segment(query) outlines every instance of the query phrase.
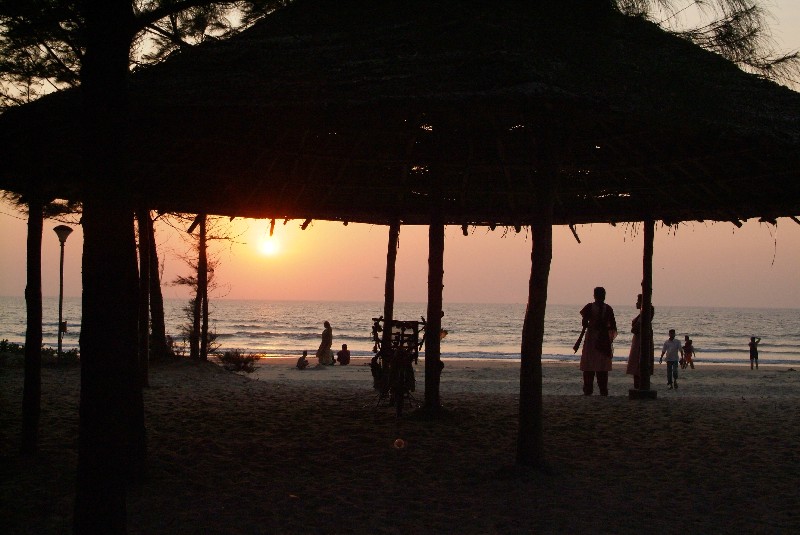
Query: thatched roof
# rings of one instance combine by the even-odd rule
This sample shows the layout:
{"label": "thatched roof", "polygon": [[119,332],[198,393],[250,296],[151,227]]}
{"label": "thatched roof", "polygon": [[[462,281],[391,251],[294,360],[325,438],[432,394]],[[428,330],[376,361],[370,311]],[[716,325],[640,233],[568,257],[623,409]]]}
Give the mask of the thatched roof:
{"label": "thatched roof", "polygon": [[[666,33],[644,20],[627,17],[586,1],[454,0],[298,0],[231,40],[203,45],[135,75],[131,85],[131,162],[150,207],[167,210],[276,218],[309,218],[383,223],[396,214],[406,223],[426,223],[433,191],[442,186],[445,222],[459,224],[528,224],[542,186],[554,170],[556,224],[640,220],[648,217],[664,220],[772,218],[800,213],[800,94],[743,72],[725,60]],[[80,197],[79,160],[74,136],[79,109],[76,94],[51,96],[0,117],[0,188],[21,190],[34,181],[60,197]]]}

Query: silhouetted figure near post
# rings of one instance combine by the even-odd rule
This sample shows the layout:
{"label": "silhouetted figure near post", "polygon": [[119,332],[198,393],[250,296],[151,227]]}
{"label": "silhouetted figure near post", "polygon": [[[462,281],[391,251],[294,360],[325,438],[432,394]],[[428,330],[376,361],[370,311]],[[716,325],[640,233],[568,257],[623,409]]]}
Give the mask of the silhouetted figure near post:
{"label": "silhouetted figure near post", "polygon": [[[642,319],[641,311],[632,321],[631,331],[633,335],[628,361],[626,369],[626,374],[633,376],[634,386],[637,390],[641,388],[641,375],[640,371],[641,365],[641,353],[642,345],[641,341]],[[644,372],[653,375],[654,363],[654,344],[651,330],[649,338],[649,358],[647,360],[649,370]],[[642,294],[638,294],[636,305],[636,310],[641,310],[642,304]],[[651,304],[650,320],[654,315],[654,308]]]}
{"label": "silhouetted figure near post", "polygon": [[586,330],[580,364],[580,368],[583,373],[583,389],[584,395],[592,395],[595,375],[601,396],[608,396],[608,372],[612,369],[613,341],[618,333],[613,309],[605,303],[606,292],[603,287],[595,287],[594,292],[594,302],[588,304],[580,311],[583,326]]}
{"label": "silhouetted figure near post", "polygon": [[319,365],[328,365],[333,364],[333,354],[331,349],[332,343],[332,328],[329,322],[325,320],[324,325],[324,329],[321,335],[321,343],[317,351],[316,356]]}
{"label": "silhouetted figure near post", "polygon": [[758,349],[757,347],[761,340],[760,337],[751,336],[749,344],[751,370],[753,369],[755,364],[755,369],[758,369]]}

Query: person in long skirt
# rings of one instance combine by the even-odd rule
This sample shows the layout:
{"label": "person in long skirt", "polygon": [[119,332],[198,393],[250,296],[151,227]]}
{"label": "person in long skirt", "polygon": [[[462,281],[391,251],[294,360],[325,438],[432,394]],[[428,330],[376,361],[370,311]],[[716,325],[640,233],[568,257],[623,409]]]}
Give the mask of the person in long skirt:
{"label": "person in long skirt", "polygon": [[332,345],[332,328],[329,322],[325,320],[324,325],[324,329],[321,335],[321,343],[317,351],[316,355],[319,365],[327,365],[333,363],[333,353],[331,349]]}
{"label": "person in long skirt", "polygon": [[693,341],[690,339],[689,335],[685,335],[684,340],[684,344],[683,349],[684,353],[684,357],[682,369],[684,369],[688,366],[692,369],[694,369],[694,362],[693,360],[696,352],[693,345]]}
{"label": "person in long skirt", "polygon": [[613,309],[605,303],[606,293],[604,287],[595,287],[594,292],[594,302],[586,304],[581,310],[582,324],[586,331],[581,357],[580,368],[583,373],[583,393],[588,396],[592,395],[595,375],[601,396],[608,396],[608,372],[612,370],[613,341],[617,334],[617,328]]}
{"label": "person in long skirt", "polygon": [[[641,386],[640,360],[641,352],[641,325],[642,321],[641,312],[632,321],[631,331],[633,334],[626,371],[626,374],[633,376],[634,384],[634,388],[638,390]],[[651,328],[649,349],[650,357],[647,361],[649,365],[649,374],[652,375],[654,368],[654,345],[652,329]],[[642,304],[642,294],[638,294],[636,305],[636,310],[641,310]],[[651,322],[654,315],[654,308],[651,304],[651,312],[650,316]]]}

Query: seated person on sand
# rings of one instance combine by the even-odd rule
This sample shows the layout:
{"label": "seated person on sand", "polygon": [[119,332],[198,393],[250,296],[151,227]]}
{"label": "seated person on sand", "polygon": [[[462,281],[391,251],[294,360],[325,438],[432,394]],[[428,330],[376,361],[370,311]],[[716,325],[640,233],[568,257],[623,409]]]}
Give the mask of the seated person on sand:
{"label": "seated person on sand", "polygon": [[337,354],[337,359],[340,365],[344,366],[349,364],[350,360],[350,352],[347,347],[347,344],[343,344],[341,350]]}
{"label": "seated person on sand", "polygon": [[298,369],[302,370],[308,367],[309,363],[307,359],[307,352],[305,349],[302,354],[298,359],[296,365]]}

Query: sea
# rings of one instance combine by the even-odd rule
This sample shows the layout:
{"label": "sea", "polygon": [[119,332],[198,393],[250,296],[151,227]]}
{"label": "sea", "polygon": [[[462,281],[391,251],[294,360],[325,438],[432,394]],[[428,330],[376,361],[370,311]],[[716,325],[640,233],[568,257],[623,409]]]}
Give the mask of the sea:
{"label": "sea", "polygon": [[[373,356],[372,319],[383,314],[383,302],[284,301],[212,299],[210,303],[210,327],[217,334],[218,351],[237,349],[270,357],[299,355],[304,349],[313,355],[319,343],[324,320],[333,326],[333,350],[346,343],[353,356]],[[687,333],[694,342],[697,363],[749,363],[748,343],[751,335],[760,337],[759,362],[763,364],[800,365],[800,309],[665,307],[657,307],[653,323],[657,352],[671,328],[675,329],[681,342]],[[486,359],[519,360],[525,304],[446,303],[442,325],[448,332],[441,345],[442,359]],[[581,329],[579,310],[583,305],[554,305],[547,306],[543,355],[544,361],[577,362],[579,358],[572,349]],[[0,339],[18,343],[24,342],[26,324],[24,297],[0,297]],[[631,341],[630,324],[637,312],[631,305],[613,305],[620,333],[614,344],[614,361],[626,361]],[[63,315],[69,326],[62,345],[65,350],[78,347],[81,317],[80,297],[64,298]],[[187,322],[184,310],[188,300],[167,298],[165,305],[167,333],[180,342],[181,325]],[[58,298],[43,298],[43,337],[45,346],[55,347],[57,343]],[[398,320],[417,320],[426,315],[426,303],[396,303],[394,314]]]}

